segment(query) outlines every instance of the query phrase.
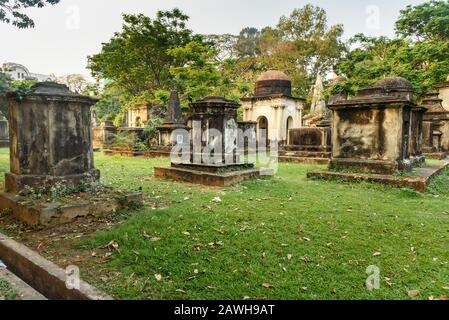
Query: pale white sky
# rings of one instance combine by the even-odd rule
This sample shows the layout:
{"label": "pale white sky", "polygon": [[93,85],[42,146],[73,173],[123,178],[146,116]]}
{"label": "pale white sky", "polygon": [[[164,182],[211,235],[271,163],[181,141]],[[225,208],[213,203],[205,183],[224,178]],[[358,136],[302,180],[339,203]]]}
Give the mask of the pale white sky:
{"label": "pale white sky", "polygon": [[0,62],[15,62],[26,65],[33,73],[64,75],[74,73],[90,74],[86,68],[87,56],[99,52],[102,42],[108,41],[114,32],[121,30],[122,20],[121,13],[142,13],[149,16],[154,16],[157,10],[178,7],[191,17],[189,27],[198,33],[238,33],[243,27],[254,27],[261,28],[268,25],[275,25],[282,15],[287,15],[294,9],[310,3],[326,9],[331,24],[342,23],[345,27],[345,39],[359,32],[371,35],[383,35],[392,36],[394,32],[394,23],[401,9],[410,4],[415,5],[426,1],[419,0],[254,0],[62,0],[59,5],[27,10],[36,22],[36,28],[21,30],[0,22],[0,37],[1,41]]}

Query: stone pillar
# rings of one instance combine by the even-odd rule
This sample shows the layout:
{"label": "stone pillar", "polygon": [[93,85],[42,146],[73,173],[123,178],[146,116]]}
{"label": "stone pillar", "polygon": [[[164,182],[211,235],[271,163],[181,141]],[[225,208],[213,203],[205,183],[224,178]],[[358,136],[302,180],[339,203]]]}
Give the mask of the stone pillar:
{"label": "stone pillar", "polygon": [[91,127],[91,117],[90,106],[94,104],[96,100],[72,92],[64,85],[47,82],[35,84],[25,95],[9,94],[8,99],[9,104],[10,134],[11,141],[10,150],[10,172],[5,174],[5,186],[7,192],[18,193],[28,187],[49,188],[59,182],[68,185],[76,185],[87,179],[99,179],[99,171],[94,168]]}

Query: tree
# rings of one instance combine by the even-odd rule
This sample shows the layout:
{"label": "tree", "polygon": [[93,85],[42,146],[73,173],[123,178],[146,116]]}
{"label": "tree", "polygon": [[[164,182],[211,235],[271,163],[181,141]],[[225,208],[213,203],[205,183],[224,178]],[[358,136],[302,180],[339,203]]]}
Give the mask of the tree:
{"label": "tree", "polygon": [[449,72],[449,41],[435,41],[431,40],[418,42],[414,42],[404,39],[389,39],[385,37],[368,37],[360,34],[352,38],[350,43],[356,46],[337,66],[338,72],[345,75],[349,78],[349,84],[353,91],[371,85],[378,80],[388,76],[398,76],[406,78],[413,83],[414,87],[415,93],[418,98],[423,96],[436,84],[445,80]]}
{"label": "tree", "polygon": [[420,40],[449,40],[449,0],[433,0],[417,6],[407,6],[406,9],[402,10],[399,18],[396,23],[396,30],[398,34],[404,37],[411,37]]}
{"label": "tree", "polygon": [[180,66],[171,68],[171,73],[175,78],[177,89],[185,94],[192,100],[197,100],[213,93],[220,81],[220,75],[214,62],[214,58],[216,54],[215,50],[210,46],[197,42],[190,42],[185,46],[169,50],[169,54],[177,61]]}
{"label": "tree", "polygon": [[238,58],[242,58],[255,57],[261,54],[260,42],[261,32],[256,28],[244,28],[240,33],[238,37],[235,45],[235,49],[237,53]]}
{"label": "tree", "polygon": [[192,40],[200,40],[200,36],[193,36],[192,31],[185,26],[189,18],[178,9],[170,11],[159,11],[155,20],[141,14],[135,15],[123,15],[124,22],[122,31],[115,34],[109,42],[103,44],[102,50],[99,54],[89,57],[89,68],[97,79],[104,78],[112,80],[130,95],[137,95],[146,91],[152,93],[162,89],[167,90],[172,86],[170,68],[177,66],[174,58],[168,54],[168,50],[184,46]]}
{"label": "tree", "polygon": [[89,87],[89,83],[82,74],[70,74],[62,77],[58,78],[58,83],[60,83],[66,85],[70,90],[79,94],[84,94]]}
{"label": "tree", "polygon": [[237,36],[230,34],[225,34],[221,35],[205,35],[204,40],[214,46],[217,53],[216,58],[218,63],[220,63],[227,59],[232,59],[236,58],[236,49],[235,49],[237,41]]}
{"label": "tree", "polygon": [[297,61],[298,65],[305,68],[310,75],[313,82],[318,74],[324,74],[330,71],[335,63],[340,59],[345,47],[341,39],[344,30],[341,24],[328,26],[326,10],[309,4],[300,9],[295,9],[290,16],[281,18],[277,27],[282,41],[292,43],[296,50]]}
{"label": "tree", "polygon": [[41,8],[48,4],[53,5],[57,4],[62,0],[0,0],[0,22],[9,23],[19,28],[33,28],[35,25],[34,21],[27,15],[23,11],[24,9],[31,8]]}
{"label": "tree", "polygon": [[123,112],[122,105],[120,101],[121,93],[119,89],[112,83],[108,83],[104,88],[99,100],[92,108],[95,112],[97,117],[101,122],[108,121],[114,121],[117,117],[117,116]]}
{"label": "tree", "polygon": [[328,26],[327,15],[324,9],[311,5],[307,5],[299,9],[296,9],[288,16],[281,17],[276,28],[268,27],[263,29],[261,35],[260,43],[262,54],[260,60],[263,69],[267,69],[276,68],[284,71],[292,77],[293,85],[293,92],[297,95],[308,97],[310,96],[312,86],[318,74],[323,75],[327,74],[339,60],[346,49],[344,44],[341,39],[343,32],[343,26],[339,24]]}

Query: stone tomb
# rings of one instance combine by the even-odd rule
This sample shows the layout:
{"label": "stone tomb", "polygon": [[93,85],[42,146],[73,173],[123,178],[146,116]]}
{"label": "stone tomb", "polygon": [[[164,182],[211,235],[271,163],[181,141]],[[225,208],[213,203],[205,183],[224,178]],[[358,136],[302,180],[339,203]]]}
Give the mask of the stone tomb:
{"label": "stone tomb", "polygon": [[[279,161],[284,162],[291,162],[313,164],[329,164],[331,156],[332,146],[332,132],[331,128],[332,114],[325,104],[318,108],[315,106],[315,112],[310,113],[309,121],[313,118],[316,122],[316,126],[305,127],[289,130],[289,134],[288,145],[280,147]],[[347,94],[342,93],[330,96],[329,103],[334,103],[340,100],[347,99]],[[336,76],[329,85],[330,87],[348,80],[344,77]],[[319,97],[322,96],[322,92],[313,94]],[[316,87],[320,85],[318,83]]]}
{"label": "stone tomb", "polygon": [[302,123],[302,114],[305,102],[305,99],[293,97],[292,92],[292,83],[290,78],[283,72],[276,70],[270,70],[260,75],[256,82],[255,87],[254,96],[241,99],[244,112],[243,117],[245,121],[257,122],[257,140],[259,144],[263,144],[268,147],[273,143],[278,143],[282,145],[288,144],[288,130],[300,128]]}
{"label": "stone tomb", "polygon": [[[352,99],[338,101],[329,106],[333,113],[333,146],[332,157],[329,171],[317,171],[308,173],[308,177],[314,177],[346,180],[351,181],[365,180],[403,187],[410,187],[420,191],[425,190],[431,178],[446,168],[449,163],[444,163],[433,165],[423,165],[413,171],[413,165],[426,162],[422,152],[423,114],[427,108],[417,106],[413,100],[413,88],[410,82],[402,78],[386,78],[376,83],[372,88],[362,90]],[[400,172],[407,172],[407,175],[395,175]]]}
{"label": "stone tomb", "polygon": [[[80,216],[99,215],[112,212],[121,208],[124,203],[141,203],[141,195],[117,195],[112,191],[100,200],[92,195],[86,194],[83,199],[73,203],[59,202],[49,203],[45,195],[53,187],[71,187],[76,188],[89,183],[93,183],[99,180],[100,173],[94,166],[93,155],[90,106],[94,104],[95,100],[72,92],[64,85],[46,82],[36,84],[22,96],[15,94],[8,94],[10,127],[10,172],[5,174],[5,186],[6,192],[0,193],[0,210],[11,210],[14,217],[31,226],[43,225],[47,226],[67,222]],[[34,194],[45,194],[41,198],[31,198],[26,195],[34,189]]]}
{"label": "stone tomb", "polygon": [[99,126],[93,127],[92,132],[93,130],[93,144],[94,148],[104,148],[109,146],[113,143],[114,139],[115,136],[117,132],[117,127],[111,122],[113,121],[104,121],[106,122],[102,122]]}
{"label": "stone tomb", "polygon": [[237,115],[238,104],[220,97],[206,97],[206,98],[191,104],[192,112],[190,119],[192,126],[188,146],[176,145],[174,150],[179,150],[188,147],[179,159],[172,159],[171,168],[155,168],[154,172],[155,176],[161,178],[168,177],[175,180],[207,185],[222,187],[238,183],[248,178],[273,174],[270,170],[255,169],[253,163],[242,161],[238,145],[239,136],[238,132]]}
{"label": "stone tomb", "polygon": [[170,153],[173,146],[179,143],[182,144],[184,140],[189,139],[185,134],[189,129],[182,116],[181,104],[179,98],[178,93],[172,90],[167,109],[167,113],[163,125],[157,128],[158,132],[158,145],[150,148],[146,155],[153,156],[170,156]]}
{"label": "stone tomb", "polygon": [[439,93],[439,98],[442,99],[442,104],[443,108],[447,111],[449,111],[449,76],[448,76],[446,81],[439,84],[435,86]]}
{"label": "stone tomb", "polygon": [[94,104],[95,100],[69,91],[66,86],[54,83],[38,83],[22,97],[13,94],[9,96],[10,142],[11,146],[10,161],[11,172],[5,174],[5,186],[7,192],[18,193],[23,190],[25,186],[51,188],[54,183],[62,181],[67,184],[77,184],[86,178],[99,180],[99,172],[94,166],[91,130],[91,117],[90,106]]}
{"label": "stone tomb", "polygon": [[346,100],[340,100],[329,106],[333,113],[332,137],[333,143],[333,148],[331,164],[331,168],[355,169],[373,173],[392,174],[398,171],[411,171],[414,163],[423,161],[419,144],[422,127],[422,112],[426,109],[418,108],[413,100],[413,88],[410,82],[402,78],[387,78],[378,82],[371,88],[359,91],[356,97]]}
{"label": "stone tomb", "polygon": [[447,152],[449,152],[449,111],[445,110],[442,105],[442,99],[439,98],[439,91],[431,91],[426,96],[421,105],[427,109],[423,117],[423,150],[426,157],[440,159],[446,158]]}

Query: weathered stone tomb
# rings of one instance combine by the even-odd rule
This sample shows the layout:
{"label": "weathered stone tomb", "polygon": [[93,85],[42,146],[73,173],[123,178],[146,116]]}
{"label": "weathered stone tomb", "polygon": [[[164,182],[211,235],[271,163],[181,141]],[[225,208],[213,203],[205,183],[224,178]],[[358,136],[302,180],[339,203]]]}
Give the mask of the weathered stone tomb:
{"label": "weathered stone tomb", "polygon": [[99,172],[94,166],[91,127],[91,117],[90,106],[94,104],[95,100],[72,92],[64,85],[53,83],[46,82],[36,84],[23,96],[16,94],[9,94],[10,146],[10,172],[5,174],[5,186],[7,192],[18,193],[27,186],[32,187],[49,188],[57,182],[76,185],[86,178],[93,179],[99,179]]}
{"label": "weathered stone tomb", "polygon": [[254,163],[241,160],[241,151],[239,147],[239,139],[245,139],[239,133],[237,119],[237,111],[239,104],[221,97],[208,97],[191,104],[192,113],[189,120],[190,127],[189,140],[173,147],[171,168],[155,168],[155,177],[168,177],[174,180],[216,186],[225,186],[240,182],[247,178],[268,174],[269,172],[254,168]]}
{"label": "weathered stone tomb", "polygon": [[422,103],[422,106],[427,109],[423,117],[423,150],[426,156],[430,158],[436,158],[441,159],[446,157],[446,153],[449,152],[449,111],[443,108],[442,103],[443,100],[439,98],[439,91],[431,91],[426,96]]}
{"label": "weathered stone tomb", "polygon": [[421,150],[422,132],[422,113],[426,110],[415,105],[413,97],[413,85],[404,78],[392,77],[378,81],[373,87],[359,91],[355,97],[347,100],[339,100],[328,106],[333,111],[332,137],[333,147],[331,163],[331,168],[338,168],[367,171],[373,173],[392,174],[398,171],[411,171],[413,163],[424,161]]}

